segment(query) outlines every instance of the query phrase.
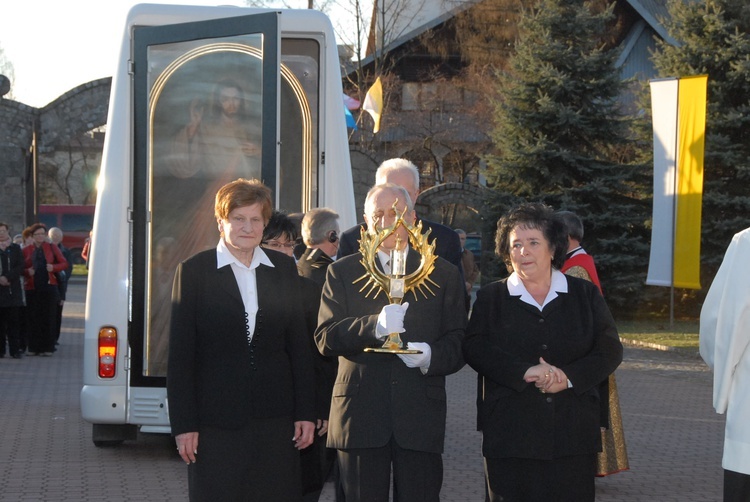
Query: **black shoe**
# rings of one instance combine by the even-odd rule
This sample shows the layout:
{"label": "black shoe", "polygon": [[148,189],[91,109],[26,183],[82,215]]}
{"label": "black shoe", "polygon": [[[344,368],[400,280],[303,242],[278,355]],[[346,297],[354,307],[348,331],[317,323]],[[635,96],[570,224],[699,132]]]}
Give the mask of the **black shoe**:
{"label": "black shoe", "polygon": [[15,353],[17,354],[12,355],[12,358],[17,359],[21,359],[23,358],[23,354],[21,352]]}

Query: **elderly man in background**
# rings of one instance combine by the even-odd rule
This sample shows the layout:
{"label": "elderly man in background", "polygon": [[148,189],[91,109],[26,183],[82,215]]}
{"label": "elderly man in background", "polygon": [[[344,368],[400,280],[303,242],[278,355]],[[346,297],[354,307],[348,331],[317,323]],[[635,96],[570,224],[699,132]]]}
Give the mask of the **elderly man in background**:
{"label": "elderly man in background", "polygon": [[[321,293],[325,280],[328,266],[333,263],[338,249],[339,235],[338,213],[328,208],[315,208],[306,212],[301,222],[302,241],[306,247],[297,263],[298,273],[313,284],[314,299],[310,307],[315,314],[311,324],[313,335],[317,324],[317,314],[319,309]],[[302,455],[309,454],[316,455],[316,465],[320,480],[324,482],[333,468],[336,456],[336,450],[326,446],[332,392],[338,366],[337,359],[331,356],[323,356],[317,349],[313,340],[314,359],[316,376],[315,380],[316,390],[316,407],[317,417],[315,443],[308,454],[307,449]],[[319,500],[321,489],[304,495],[303,502],[313,502]],[[306,460],[303,456],[303,469]],[[337,471],[333,478],[338,479]],[[337,482],[337,490],[341,489]],[[343,499],[340,493],[338,499]]]}
{"label": "elderly man in background", "polygon": [[60,299],[58,304],[57,313],[56,335],[55,342],[58,345],[61,330],[63,306],[66,299],[66,294],[69,280],[72,275],[73,268],[73,264],[71,251],[62,244],[63,236],[63,231],[57,227],[51,227],[48,232],[48,236],[53,245],[57,246],[65,259],[67,260],[68,265],[67,269],[57,274],[58,284],[58,288]]}
{"label": "elderly man in background", "polygon": [[[376,171],[375,184],[391,183],[403,187],[409,195],[412,204],[415,205],[420,192],[420,178],[419,171],[415,164],[406,159],[400,158],[392,158],[383,162]],[[429,242],[435,242],[435,253],[458,268],[463,277],[464,273],[461,258],[461,245],[457,234],[450,228],[444,225],[417,217],[417,221],[422,222],[422,233],[430,231]],[[360,229],[364,227],[365,223],[361,223],[343,232],[340,238],[338,257],[340,258],[356,253],[359,249]],[[467,313],[470,305],[470,296],[466,293],[464,297]]]}
{"label": "elderly man in background", "polygon": [[333,210],[326,208],[315,208],[307,212],[303,217],[301,227],[303,241],[306,248],[297,264],[300,275],[311,279],[322,287],[325,281],[326,268],[334,261],[339,248],[339,236],[340,232],[338,221],[339,215]]}

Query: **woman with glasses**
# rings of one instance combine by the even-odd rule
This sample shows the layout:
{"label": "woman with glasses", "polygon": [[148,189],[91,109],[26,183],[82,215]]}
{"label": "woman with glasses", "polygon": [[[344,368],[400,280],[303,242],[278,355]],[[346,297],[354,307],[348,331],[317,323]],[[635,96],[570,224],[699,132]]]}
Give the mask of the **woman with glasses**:
{"label": "woman with glasses", "polygon": [[[316,418],[316,431],[314,444],[300,452],[303,502],[317,501],[330,468],[330,461],[326,455],[325,440],[327,429],[332,387],[335,376],[336,360],[322,356],[318,350],[313,337],[317,323],[318,309],[322,285],[317,284],[303,273],[298,264],[298,268],[305,320],[307,325],[310,350],[312,355],[315,372],[315,388],[314,395]],[[299,243],[299,230],[294,220],[287,215],[275,210],[264,230],[261,244],[263,248],[283,253],[292,258],[294,249]]]}
{"label": "woman with glasses", "polygon": [[293,258],[293,251],[298,244],[299,236],[299,230],[294,221],[285,214],[274,210],[269,220],[263,231],[263,238],[260,244],[263,248],[281,252]]}
{"label": "woman with glasses", "polygon": [[57,246],[51,244],[47,239],[47,229],[43,224],[37,223],[28,228],[32,239],[32,245],[23,248],[26,280],[25,287],[29,325],[29,342],[28,351],[30,355],[51,356],[55,349],[55,342],[57,331],[57,307],[60,299],[56,274],[65,271],[68,267],[68,263]]}
{"label": "woman with glasses", "polygon": [[215,196],[215,216],[221,236],[216,248],[198,253],[177,266],[173,288],[167,385],[170,422],[179,455],[187,465],[190,501],[297,501],[301,499],[299,451],[312,444],[314,429],[313,384],[314,372],[294,261],[276,252],[266,252],[260,245],[272,211],[271,190],[258,181],[239,179],[222,186]]}

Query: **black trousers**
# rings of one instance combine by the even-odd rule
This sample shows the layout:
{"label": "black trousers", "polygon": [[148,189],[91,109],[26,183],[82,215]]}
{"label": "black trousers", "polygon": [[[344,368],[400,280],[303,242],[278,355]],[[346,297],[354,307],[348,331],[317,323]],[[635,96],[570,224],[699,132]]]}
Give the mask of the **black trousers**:
{"label": "black trousers", "polygon": [[34,353],[39,353],[46,352],[50,353],[54,351],[55,345],[57,322],[57,309],[59,301],[59,293],[57,287],[53,285],[38,289],[26,291],[28,318],[30,324],[29,329],[29,352]]}
{"label": "black trousers", "polygon": [[723,498],[724,502],[750,502],[750,475],[740,473],[728,470],[724,470],[724,489]]}
{"label": "black trousers", "polygon": [[489,497],[490,502],[594,502],[595,494],[596,454],[590,454],[556,458],[552,460],[509,458],[485,458],[485,472],[488,485]]}
{"label": "black trousers", "polygon": [[338,456],[341,483],[347,502],[388,502],[390,485],[391,469],[393,473],[394,485],[399,488],[394,491],[394,502],[438,502],[443,478],[442,455],[438,453],[415,451],[401,448],[392,437],[387,445],[377,448],[370,448],[338,450]]}
{"label": "black trousers", "polygon": [[20,308],[16,306],[0,307],[0,354],[4,355],[5,351],[6,339],[7,341],[8,349],[11,356],[17,355],[21,351],[20,338],[20,316],[19,314]]}
{"label": "black trousers", "polygon": [[199,433],[198,453],[195,463],[188,466],[189,498],[191,502],[298,502],[301,498],[299,452],[293,445],[294,425],[291,418],[275,418],[271,419],[254,419],[246,426],[237,430],[203,427]]}

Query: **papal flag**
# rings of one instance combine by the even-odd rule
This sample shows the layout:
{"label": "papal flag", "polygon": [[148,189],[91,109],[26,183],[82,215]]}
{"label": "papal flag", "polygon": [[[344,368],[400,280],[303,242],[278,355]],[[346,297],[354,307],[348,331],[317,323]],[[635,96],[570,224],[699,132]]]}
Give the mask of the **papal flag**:
{"label": "papal flag", "polygon": [[681,288],[700,289],[700,245],[707,88],[707,75],[654,80],[650,81],[652,104],[654,156],[653,226],[647,284]]}
{"label": "papal flag", "polygon": [[379,132],[381,113],[382,115],[383,103],[382,86],[380,78],[379,76],[368,91],[363,102],[362,109],[368,112],[372,116],[374,123],[373,133]]}

